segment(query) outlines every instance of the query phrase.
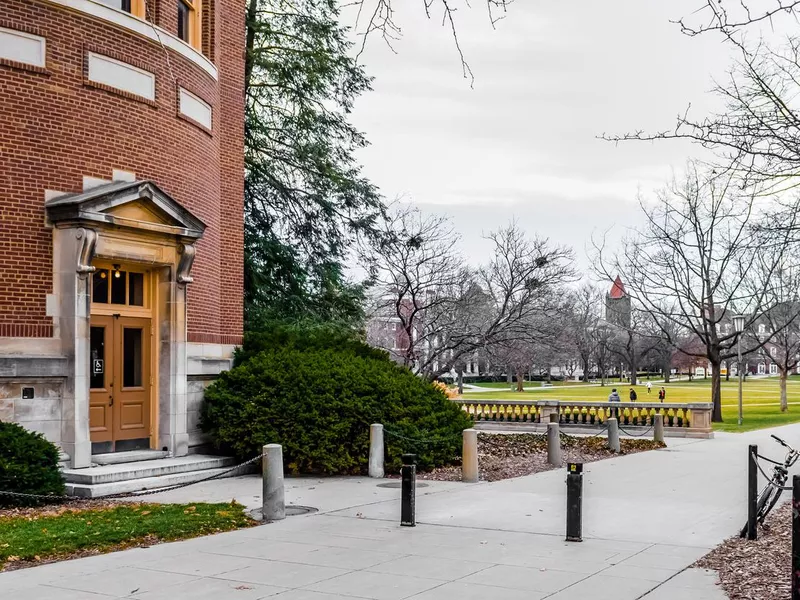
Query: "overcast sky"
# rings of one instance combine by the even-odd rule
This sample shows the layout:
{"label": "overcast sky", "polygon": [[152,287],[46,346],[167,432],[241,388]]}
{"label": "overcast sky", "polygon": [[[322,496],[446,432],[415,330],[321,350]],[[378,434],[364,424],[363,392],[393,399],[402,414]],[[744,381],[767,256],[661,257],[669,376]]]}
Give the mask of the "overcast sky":
{"label": "overcast sky", "polygon": [[699,115],[718,105],[709,93],[714,77],[723,78],[730,62],[729,50],[712,35],[689,39],[670,21],[692,13],[700,0],[577,0],[570,2],[518,0],[493,31],[481,0],[472,0],[473,9],[463,8],[457,13],[458,38],[475,75],[474,89],[463,77],[450,30],[424,17],[421,0],[395,0],[396,19],[403,27],[403,38],[394,44],[396,55],[377,36],[371,39],[361,60],[374,78],[374,90],[358,100],[352,122],[366,134],[372,145],[359,155],[366,172],[388,199],[402,196],[425,211],[450,214],[462,236],[462,246],[471,263],[481,262],[489,249],[481,235],[516,218],[525,229],[574,247],[583,268],[587,266],[585,248],[591,235],[610,228],[614,239],[638,221],[637,188],[647,191],[659,186],[698,149],[678,142],[612,144],[596,138],[603,133],[668,129],[689,103]]}

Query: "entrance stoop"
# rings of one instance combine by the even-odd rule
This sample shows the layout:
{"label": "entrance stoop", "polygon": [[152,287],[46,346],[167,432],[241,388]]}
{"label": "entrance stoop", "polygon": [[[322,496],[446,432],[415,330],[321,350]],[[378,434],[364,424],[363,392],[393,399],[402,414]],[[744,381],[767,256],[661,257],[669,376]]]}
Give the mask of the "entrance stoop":
{"label": "entrance stoop", "polygon": [[[123,462],[111,463],[83,469],[68,469],[61,471],[66,483],[66,491],[68,495],[87,498],[97,498],[117,494],[156,489],[169,486],[193,482],[223,473],[236,465],[234,458],[205,455],[192,455],[176,458],[155,457],[151,452],[145,451],[145,457],[135,462]],[[239,475],[244,471],[231,473],[231,475]],[[136,452],[118,454],[143,454]],[[94,455],[95,460],[104,455]]]}

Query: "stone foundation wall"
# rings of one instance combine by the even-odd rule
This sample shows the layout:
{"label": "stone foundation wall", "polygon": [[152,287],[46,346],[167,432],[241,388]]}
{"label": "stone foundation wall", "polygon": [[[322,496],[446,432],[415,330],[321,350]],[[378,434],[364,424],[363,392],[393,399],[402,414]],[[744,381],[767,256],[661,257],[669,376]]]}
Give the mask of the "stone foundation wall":
{"label": "stone foundation wall", "polygon": [[[62,406],[63,380],[59,379],[43,380],[21,379],[10,379],[0,378],[0,421],[15,422],[30,430],[41,433],[50,441],[60,446],[62,439]],[[23,398],[23,389],[33,391],[33,398]]]}
{"label": "stone foundation wall", "polygon": [[234,346],[230,345],[208,344],[190,344],[188,346],[189,357],[188,362],[187,409],[187,429],[189,437],[189,453],[199,453],[209,450],[209,439],[200,429],[200,413],[204,398],[206,388],[218,377],[220,373],[232,367]]}

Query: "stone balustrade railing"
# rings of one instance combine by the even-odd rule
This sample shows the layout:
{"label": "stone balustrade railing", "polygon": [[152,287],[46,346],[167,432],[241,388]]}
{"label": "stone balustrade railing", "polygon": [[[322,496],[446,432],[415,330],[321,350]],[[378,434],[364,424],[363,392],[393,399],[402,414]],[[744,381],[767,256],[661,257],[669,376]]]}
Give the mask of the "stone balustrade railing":
{"label": "stone balustrade railing", "polygon": [[504,430],[519,429],[537,431],[544,431],[552,413],[558,414],[562,427],[589,430],[602,428],[609,416],[617,416],[621,427],[635,433],[653,425],[655,414],[664,415],[664,430],[667,437],[683,437],[710,438],[714,435],[711,424],[712,403],[656,403],[634,402],[594,402],[547,400],[533,401],[529,400],[455,399],[467,413],[472,416],[478,429]]}

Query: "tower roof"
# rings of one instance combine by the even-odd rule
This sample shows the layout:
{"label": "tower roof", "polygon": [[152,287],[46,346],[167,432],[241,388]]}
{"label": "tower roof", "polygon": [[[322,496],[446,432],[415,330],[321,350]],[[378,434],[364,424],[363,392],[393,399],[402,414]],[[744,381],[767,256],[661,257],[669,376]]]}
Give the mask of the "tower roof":
{"label": "tower roof", "polygon": [[615,280],[609,293],[610,298],[614,299],[618,299],[622,298],[627,295],[625,289],[624,285],[618,275]]}

